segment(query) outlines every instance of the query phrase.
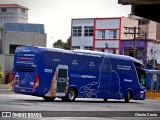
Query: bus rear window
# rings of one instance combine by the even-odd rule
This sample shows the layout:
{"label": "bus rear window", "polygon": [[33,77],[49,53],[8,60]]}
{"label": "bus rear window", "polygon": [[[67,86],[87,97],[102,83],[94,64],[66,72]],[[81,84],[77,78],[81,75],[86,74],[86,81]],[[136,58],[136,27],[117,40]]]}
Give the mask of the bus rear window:
{"label": "bus rear window", "polygon": [[34,67],[30,66],[31,67],[23,66],[16,66],[16,71],[23,72],[33,72],[34,71]]}

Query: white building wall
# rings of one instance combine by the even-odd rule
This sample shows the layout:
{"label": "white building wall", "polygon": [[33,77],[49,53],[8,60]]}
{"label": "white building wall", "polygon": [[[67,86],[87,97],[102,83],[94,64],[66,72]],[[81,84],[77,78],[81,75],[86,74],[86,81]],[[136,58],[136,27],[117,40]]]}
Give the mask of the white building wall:
{"label": "white building wall", "polygon": [[21,9],[25,9],[23,8],[18,8],[17,11],[17,22],[20,23],[27,23],[28,21],[28,10],[26,8],[24,13],[22,13]]}
{"label": "white building wall", "polygon": [[96,48],[106,48],[106,44],[107,44],[107,48],[118,48],[119,45],[119,41],[115,40],[111,40],[103,41],[105,40],[100,41],[102,40],[97,40],[95,44]]}
{"label": "white building wall", "polygon": [[103,29],[101,28],[113,29],[116,28],[114,29],[118,28],[119,30],[120,24],[120,20],[118,19],[113,19],[115,18],[111,19],[104,19],[96,20],[96,29]]}
{"label": "white building wall", "polygon": [[[128,32],[132,32],[134,31],[129,31],[124,28],[125,27],[137,27],[138,29],[138,20],[131,19],[126,17],[122,17],[121,22],[121,39],[132,39],[135,37],[133,35],[129,35],[129,33],[127,36],[123,33]],[[138,36],[137,34],[136,37]],[[138,30],[137,31],[138,33]]]}
{"label": "white building wall", "polygon": [[[138,21],[136,20],[125,17],[121,17],[123,18],[101,18],[83,19],[73,19],[72,22],[72,28],[75,26],[81,26],[82,28],[82,35],[80,36],[73,36],[72,34],[72,47],[76,47],[80,46],[80,49],[84,49],[85,46],[89,46],[93,47],[93,45],[95,45],[94,47],[95,50],[100,50],[100,49],[104,51],[104,50],[107,51],[107,49],[111,51],[118,51],[119,49],[119,40],[122,39],[133,39],[133,35],[124,35],[124,32],[129,32],[123,27],[137,27],[138,29]],[[95,33],[95,41],[93,37],[84,37],[84,26],[93,26]],[[110,35],[114,33],[114,35],[116,30],[116,37],[112,35],[112,36]],[[103,36],[101,35],[106,34]],[[107,43],[107,48],[106,46]],[[95,44],[93,43],[95,42]]]}
{"label": "white building wall", "polygon": [[[95,23],[96,26],[95,27],[96,32],[94,33],[96,33],[95,38],[96,38],[95,41],[95,49],[97,50],[106,52],[111,53],[118,53],[119,46],[119,42],[120,36],[119,38],[120,28],[120,24],[121,26],[120,19],[122,18],[97,18]],[[117,52],[114,52],[115,51]]]}
{"label": "white building wall", "polygon": [[84,46],[91,46],[92,48],[93,44],[93,36],[84,36],[84,26],[94,26],[94,19],[73,19],[72,22],[72,27],[77,26],[81,26],[82,28],[82,35],[80,36],[73,36],[72,34],[72,46],[80,46],[80,49],[84,49]]}
{"label": "white building wall", "polygon": [[84,46],[91,46],[92,48],[93,44],[93,37],[88,37],[90,36],[86,37],[83,36],[79,37],[72,37],[72,46],[80,46],[80,49],[84,49]]}
{"label": "white building wall", "polygon": [[0,26],[3,27],[3,23],[15,23],[13,22],[27,23],[28,21],[28,11],[29,10],[25,9],[25,13],[22,13],[21,9],[23,8],[19,8],[13,7],[14,8],[9,7],[5,8],[8,10],[6,12],[2,12],[0,8]]}
{"label": "white building wall", "polygon": [[17,14],[17,8],[6,8],[7,10],[7,12],[1,12],[1,9],[0,12],[0,26],[3,27],[3,23],[12,22],[17,22],[17,16],[16,18]]}
{"label": "white building wall", "polygon": [[155,59],[156,59],[158,64],[160,64],[160,43],[148,42],[147,51],[147,62],[149,60],[153,60],[154,58],[155,55]]}

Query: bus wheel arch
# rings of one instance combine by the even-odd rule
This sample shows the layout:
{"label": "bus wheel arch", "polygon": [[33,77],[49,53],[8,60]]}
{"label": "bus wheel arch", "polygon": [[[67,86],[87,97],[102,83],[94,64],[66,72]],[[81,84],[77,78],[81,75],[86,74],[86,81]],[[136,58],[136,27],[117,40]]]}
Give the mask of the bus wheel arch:
{"label": "bus wheel arch", "polygon": [[70,86],[65,97],[62,97],[62,101],[66,101],[71,102],[75,100],[78,96],[78,92],[76,87],[75,86],[71,86],[71,88]]}
{"label": "bus wheel arch", "polygon": [[134,99],[134,94],[133,90],[129,89],[128,89],[125,94],[125,102],[128,103],[129,103],[130,99]]}

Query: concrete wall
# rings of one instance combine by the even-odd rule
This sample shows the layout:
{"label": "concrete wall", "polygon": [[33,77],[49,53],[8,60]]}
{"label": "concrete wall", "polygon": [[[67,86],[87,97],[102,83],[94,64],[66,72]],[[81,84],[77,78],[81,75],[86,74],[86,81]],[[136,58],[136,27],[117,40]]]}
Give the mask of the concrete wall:
{"label": "concrete wall", "polygon": [[[126,17],[122,17],[121,22],[121,39],[133,39],[134,37],[134,36],[130,34],[130,36],[128,33],[127,37],[124,33],[125,32],[132,32],[134,31],[129,31],[124,28],[125,27],[137,27],[138,29],[138,20],[131,19]],[[138,32],[138,31],[137,30],[137,32]]]}
{"label": "concrete wall", "polygon": [[157,27],[156,32],[157,30],[156,39],[159,40],[160,40],[160,32],[159,34],[160,30],[160,23],[157,23]]}
{"label": "concrete wall", "polygon": [[4,74],[5,68],[5,55],[0,54],[0,65],[1,67],[0,72],[3,72]]}
{"label": "concrete wall", "polygon": [[5,70],[12,70],[13,68],[13,63],[14,55],[6,55],[5,58],[5,64],[6,62],[5,66]]}
{"label": "concrete wall", "polygon": [[[157,28],[157,22],[151,21],[150,22],[148,25],[148,33],[147,38],[154,39],[156,39],[157,30],[156,32]],[[159,34],[159,33],[158,32],[158,34]]]}
{"label": "concrete wall", "polygon": [[24,45],[39,46],[46,47],[46,34],[35,33],[23,32],[6,32],[5,31],[3,40],[6,40],[3,43],[3,53],[9,55],[10,44],[11,45]]}
{"label": "concrete wall", "polygon": [[[3,42],[3,54],[5,54],[0,56],[4,56],[0,58],[0,65],[3,64],[3,71],[8,70],[12,70],[13,66],[13,63],[14,55],[9,53],[10,47],[10,45],[24,45],[39,46],[46,47],[46,34],[35,33],[25,32],[6,32],[4,33]],[[2,58],[2,62],[1,60]]]}

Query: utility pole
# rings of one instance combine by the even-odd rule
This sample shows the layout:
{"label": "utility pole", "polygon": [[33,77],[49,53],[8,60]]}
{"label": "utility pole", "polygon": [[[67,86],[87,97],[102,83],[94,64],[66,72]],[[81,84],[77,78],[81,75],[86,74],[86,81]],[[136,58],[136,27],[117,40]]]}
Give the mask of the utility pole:
{"label": "utility pole", "polygon": [[146,69],[147,67],[147,33],[145,31],[144,35],[145,39],[145,48],[144,52],[145,56],[143,57],[145,57],[144,61],[144,65]]}
{"label": "utility pole", "polygon": [[134,52],[134,58],[136,58],[136,35],[141,33],[138,32],[136,31],[141,29],[137,27],[124,27],[127,31],[128,29],[128,32],[124,32],[124,33],[127,37],[128,34],[131,34],[133,36],[134,44],[134,48],[133,46]]}
{"label": "utility pole", "polygon": [[144,45],[143,55],[141,55],[145,58],[143,59],[144,61],[144,66],[146,69],[147,65],[147,33],[145,32],[141,32],[143,33],[139,35],[144,39],[144,43],[145,47]]}

